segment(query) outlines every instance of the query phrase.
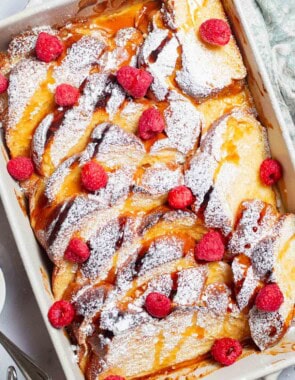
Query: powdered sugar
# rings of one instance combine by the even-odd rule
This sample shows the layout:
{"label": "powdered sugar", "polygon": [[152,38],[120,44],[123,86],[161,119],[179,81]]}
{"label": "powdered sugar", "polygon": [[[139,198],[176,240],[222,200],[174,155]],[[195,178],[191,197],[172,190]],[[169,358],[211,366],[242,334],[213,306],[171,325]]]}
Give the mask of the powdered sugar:
{"label": "powdered sugar", "polygon": [[279,312],[263,312],[254,307],[250,312],[250,317],[249,322],[251,333],[252,338],[258,347],[262,350],[275,344],[281,337],[284,331],[284,320]]}
{"label": "powdered sugar", "polygon": [[176,259],[182,257],[183,253],[183,241],[174,236],[170,237],[166,236],[168,237],[163,237],[159,238],[152,242],[152,243],[144,257],[142,261],[140,270],[138,274],[140,276],[146,273],[152,269],[159,266]]}
{"label": "powdered sugar", "polygon": [[31,29],[20,34],[13,38],[9,45],[8,49],[8,53],[9,53],[12,59],[18,58],[22,58],[26,57],[32,53],[33,53],[39,33],[44,32],[48,33],[52,35],[56,34],[57,31],[50,26],[40,26]]}
{"label": "powdered sugar", "polygon": [[32,145],[32,150],[34,163],[36,167],[40,170],[41,165],[47,139],[47,134],[50,127],[52,123],[54,118],[54,114],[48,114],[42,121],[36,129],[33,136]]}
{"label": "powdered sugar", "polygon": [[175,187],[183,184],[183,176],[181,170],[181,168],[177,168],[174,170],[169,169],[166,165],[158,163],[151,167],[146,169],[141,179],[140,183],[137,184],[134,190],[136,192],[143,192],[154,196],[159,195],[165,194],[171,189]]}
{"label": "powdered sugar", "polygon": [[170,104],[164,113],[166,124],[165,131],[169,139],[161,139],[154,144],[151,149],[151,153],[153,153],[164,148],[168,149],[175,148],[180,152],[186,155],[190,151],[194,148],[198,140],[201,131],[202,117],[190,101],[181,96],[174,97],[170,97]]}
{"label": "powdered sugar", "polygon": [[230,85],[233,79],[243,79],[246,75],[246,69],[242,70],[242,73],[237,72],[234,67],[232,67],[225,56],[212,49],[208,49],[196,36],[194,31],[186,33],[180,31],[177,34],[179,40],[182,47],[182,69],[176,73],[176,80],[183,92],[197,99],[202,99],[216,93],[225,87]]}
{"label": "powdered sugar", "polygon": [[[242,206],[243,210],[242,216],[228,244],[228,251],[233,255],[240,253],[243,253],[250,257],[256,244],[268,234],[270,234],[276,220],[276,216],[272,207],[258,200],[254,200],[249,202],[243,202]],[[264,211],[264,215],[262,216],[262,211]]]}
{"label": "powdered sugar", "polygon": [[44,80],[45,80],[47,72],[47,65],[34,59],[23,59],[15,66],[11,72],[8,91],[9,101],[8,114],[7,129],[14,128],[20,120],[27,105],[37,89]]}
{"label": "powdered sugar", "polygon": [[58,66],[54,69],[53,76],[55,80],[55,84],[56,86],[63,83],[66,83],[76,87],[79,87],[88,75],[91,68],[93,64],[98,62],[99,57],[105,47],[105,44],[102,38],[96,38],[89,36],[83,36],[79,41],[75,43],[68,49],[67,54],[60,66]]}
{"label": "powdered sugar", "polygon": [[90,257],[86,263],[82,265],[82,268],[81,268],[83,276],[92,279],[92,280],[97,279],[98,275],[100,280],[104,279],[107,275],[108,271],[112,265],[112,259],[114,254],[116,250],[116,246],[117,242],[120,237],[120,228],[119,221],[115,219],[116,220],[110,221],[96,232],[94,236],[91,237],[89,241],[90,251]]}
{"label": "powdered sugar", "polygon": [[59,128],[55,133],[50,149],[50,154],[52,162],[56,167],[74,145],[75,146],[83,135],[89,123],[90,123],[95,106],[99,99],[104,95],[104,91],[107,80],[107,75],[103,74],[94,74],[89,76],[82,96],[80,97],[79,104],[65,113],[63,121]]}
{"label": "powdered sugar", "polygon": [[[178,48],[179,44],[177,38],[174,36],[168,36],[168,29],[160,29],[155,26],[153,31],[149,33],[142,46],[139,55],[139,64],[146,66],[148,70],[152,75],[154,79],[151,88],[158,100],[164,100],[169,90],[168,77],[174,72],[177,58],[178,58]],[[152,54],[156,52],[156,57],[154,61],[153,60]]]}
{"label": "powdered sugar", "polygon": [[77,161],[78,157],[78,155],[74,155],[62,163],[48,179],[46,183],[45,192],[45,194],[49,202],[53,202],[58,194],[63,183],[68,174],[70,173],[72,164]]}
{"label": "powdered sugar", "polygon": [[203,289],[207,274],[207,266],[199,266],[201,267],[187,269],[182,271],[178,275],[177,288],[177,292],[173,300],[176,303],[180,305],[187,306],[196,304],[200,297]]}

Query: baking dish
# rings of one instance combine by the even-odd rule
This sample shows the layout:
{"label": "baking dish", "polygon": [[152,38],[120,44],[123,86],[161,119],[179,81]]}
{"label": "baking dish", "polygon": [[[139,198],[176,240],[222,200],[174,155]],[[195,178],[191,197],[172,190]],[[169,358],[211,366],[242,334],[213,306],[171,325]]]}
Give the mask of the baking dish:
{"label": "baking dish", "polygon": [[[17,201],[21,202],[21,196],[19,190],[6,172],[5,150],[2,142],[2,153],[0,159],[0,168],[1,172],[0,189],[4,205],[23,261],[46,324],[68,379],[83,379],[78,367],[73,363],[73,355],[69,343],[63,333],[50,328],[46,316],[48,308],[52,301],[50,291],[49,270],[45,256],[39,248],[30,227],[28,219]],[[249,82],[262,122],[270,127],[270,142],[273,155],[281,161],[285,169],[284,191],[282,191],[282,196],[286,210],[295,210],[295,199],[292,195],[292,191],[295,187],[294,165],[295,161],[291,148],[292,147],[270,84],[259,58],[248,26],[243,17],[239,1],[225,0],[224,4],[230,17],[244,56],[249,72]],[[249,356],[230,368],[224,368],[209,375],[208,379],[218,379],[228,377],[232,379],[253,379],[284,367],[295,362],[295,358],[292,352],[292,348],[295,343],[295,332],[290,331],[283,344],[267,353]],[[63,1],[53,2],[50,6],[44,5],[33,10],[28,10],[19,15],[6,20],[0,23],[0,31],[1,35],[0,48],[4,48],[10,39],[12,34],[16,34],[30,26],[59,23],[75,15],[78,6],[74,1]],[[205,374],[213,368],[201,367],[196,371],[196,375]]]}

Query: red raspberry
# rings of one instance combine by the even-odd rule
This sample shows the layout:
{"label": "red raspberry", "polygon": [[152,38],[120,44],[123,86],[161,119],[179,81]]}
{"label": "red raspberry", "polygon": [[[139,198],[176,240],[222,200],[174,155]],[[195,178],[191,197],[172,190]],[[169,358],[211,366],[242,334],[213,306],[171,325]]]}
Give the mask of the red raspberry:
{"label": "red raspberry", "polygon": [[80,95],[79,91],[77,88],[67,84],[62,84],[58,86],[57,86],[55,94],[55,101],[59,106],[66,107],[70,107],[74,105],[78,100]]}
{"label": "red raspberry", "polygon": [[72,304],[64,300],[60,300],[60,301],[55,302],[50,308],[48,312],[48,318],[52,326],[56,328],[61,328],[67,326],[71,324],[75,316],[75,310]]}
{"label": "red raspberry", "polygon": [[228,366],[234,363],[237,359],[242,353],[242,347],[239,341],[231,338],[220,338],[222,339],[217,339],[214,343],[211,349],[211,353],[214,359],[218,362],[224,365]]}
{"label": "red raspberry", "polygon": [[165,126],[165,122],[163,116],[156,108],[152,107],[143,112],[139,120],[139,124],[138,129],[140,138],[144,140],[147,140],[153,138],[156,134],[160,133],[164,130]]}
{"label": "red raspberry", "polygon": [[91,191],[95,191],[105,187],[107,184],[108,180],[108,176],[104,169],[101,165],[94,161],[89,161],[83,166],[81,174],[81,180],[83,185],[86,190]]}
{"label": "red raspberry", "polygon": [[57,37],[44,32],[41,32],[38,36],[38,37],[35,50],[36,50],[36,55],[39,60],[47,63],[56,60],[62,53],[64,49],[64,47],[60,39]]}
{"label": "red raspberry", "polygon": [[142,69],[138,69],[133,67],[127,66],[123,66],[118,70],[117,75],[117,79],[119,83],[124,89],[127,93],[135,98],[140,98],[145,96],[153,80],[152,75],[148,72]]}
{"label": "red raspberry", "polygon": [[171,207],[175,209],[184,209],[192,204],[194,200],[193,194],[189,188],[185,186],[178,186],[169,191],[168,198],[168,202],[170,206]]}
{"label": "red raspberry", "polygon": [[269,312],[274,312],[278,310],[284,301],[284,297],[282,292],[277,284],[270,284],[265,286],[259,291],[255,300],[255,304],[257,308],[258,309],[262,311]]}
{"label": "red raspberry", "polygon": [[78,238],[72,238],[65,252],[64,256],[66,260],[76,263],[82,263],[89,259],[90,253],[90,251],[86,243],[82,240]]}
{"label": "red raspberry", "polygon": [[125,378],[120,376],[114,375],[110,375],[108,376],[103,380],[125,380]]}
{"label": "red raspberry", "polygon": [[195,256],[196,260],[213,261],[218,261],[222,259],[224,255],[225,251],[224,243],[222,236],[219,232],[215,231],[210,231],[204,235],[200,241],[196,244],[195,249]]}
{"label": "red raspberry", "polygon": [[280,163],[276,160],[268,158],[262,162],[262,163],[260,167],[260,177],[263,183],[268,186],[272,186],[280,180],[282,176],[282,167]]}
{"label": "red raspberry", "polygon": [[7,90],[9,83],[8,79],[2,74],[0,72],[0,94],[4,93]]}
{"label": "red raspberry", "polygon": [[146,298],[145,303],[145,307],[148,313],[152,316],[158,318],[163,318],[167,316],[171,311],[171,307],[172,308],[170,299],[166,296],[160,293],[156,292],[151,292]]}
{"label": "red raspberry", "polygon": [[11,159],[7,164],[7,168],[8,172],[15,180],[22,181],[26,180],[30,178],[34,171],[34,167],[31,159],[27,157],[20,157],[22,156]]}
{"label": "red raspberry", "polygon": [[202,23],[199,30],[202,40],[212,45],[222,46],[227,45],[229,41],[231,36],[231,31],[229,26],[224,20],[220,19],[209,19]]}

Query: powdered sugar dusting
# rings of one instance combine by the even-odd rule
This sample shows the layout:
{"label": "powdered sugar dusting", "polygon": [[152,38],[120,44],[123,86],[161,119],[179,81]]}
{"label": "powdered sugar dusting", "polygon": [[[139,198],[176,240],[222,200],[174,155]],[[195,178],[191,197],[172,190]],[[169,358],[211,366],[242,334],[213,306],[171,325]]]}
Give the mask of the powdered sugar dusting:
{"label": "powdered sugar dusting", "polygon": [[63,122],[59,128],[54,134],[54,138],[50,147],[50,151],[52,163],[57,166],[71,148],[76,145],[84,133],[89,123],[90,123],[95,106],[99,99],[104,95],[104,91],[107,79],[107,75],[103,74],[94,74],[89,76],[82,96],[80,97],[79,104],[65,113]]}
{"label": "powdered sugar dusting", "polygon": [[90,36],[83,36],[79,41],[75,43],[68,49],[67,54],[60,66],[58,66],[54,69],[53,76],[55,80],[55,85],[66,83],[76,87],[79,87],[88,75],[92,65],[97,62],[100,55],[105,47],[105,43],[104,43],[102,38],[98,39]]}
{"label": "powdered sugar dusting", "polygon": [[[242,203],[243,212],[242,216],[228,244],[228,251],[233,255],[243,253],[250,257],[251,257],[254,248],[257,243],[270,233],[276,220],[276,216],[273,209],[270,205],[265,205],[262,201],[256,200]],[[262,211],[264,211],[263,218],[261,215]]]}
{"label": "powdered sugar dusting", "polygon": [[239,262],[239,260],[234,259],[232,266],[233,274],[234,276],[234,280],[236,284],[242,280],[242,285],[238,291],[236,297],[240,310],[242,310],[249,306],[250,301],[253,297],[255,291],[259,284],[259,282],[255,276],[253,272],[253,267],[246,268],[243,264]]}
{"label": "powdered sugar dusting", "polygon": [[141,192],[156,196],[157,195],[161,195],[167,193],[171,189],[175,187],[183,184],[183,175],[181,171],[181,168],[177,168],[174,170],[169,169],[167,166],[159,163],[151,167],[146,169],[141,179],[140,183],[135,186],[134,192]]}
{"label": "powdered sugar dusting", "polygon": [[207,271],[207,266],[201,266],[197,268],[192,268],[181,271],[178,275],[177,288],[177,292],[173,300],[176,303],[183,306],[187,305],[194,305],[199,299],[203,290],[204,284],[206,279]]}
{"label": "powdered sugar dusting", "polygon": [[8,48],[8,52],[12,58],[21,58],[28,57],[33,51],[35,47],[38,36],[41,32],[45,32],[54,35],[57,31],[50,26],[41,26],[33,28],[18,35],[12,39],[10,43]]}
{"label": "powdered sugar dusting", "polygon": [[153,241],[147,252],[143,258],[141,268],[138,275],[142,275],[146,273],[150,270],[154,268],[182,257],[183,255],[183,241],[174,236],[170,237],[162,237],[157,239]]}
{"label": "powdered sugar dusting", "polygon": [[208,307],[209,311],[213,313],[217,316],[221,317],[225,315],[229,302],[230,289],[224,284],[222,283],[214,283],[207,286],[202,297],[202,299]]}
{"label": "powdered sugar dusting", "polygon": [[[167,29],[160,29],[154,26],[154,29],[147,37],[139,53],[139,64],[146,66],[148,70],[152,75],[154,79],[151,88],[158,100],[164,100],[169,90],[167,79],[173,72],[175,69],[176,61],[178,57],[178,53],[177,49],[179,45],[177,38],[173,36],[168,37],[168,33]],[[157,55],[155,61],[151,60],[152,53],[157,51]]]}
{"label": "powdered sugar dusting", "polygon": [[97,160],[104,163],[110,167],[114,167],[122,165],[129,165],[134,167],[141,159],[145,153],[145,149],[144,146],[139,138],[133,134],[127,132],[115,125],[108,125],[108,130],[106,124],[101,124],[96,129],[94,139],[98,139],[100,142],[96,149],[97,151],[96,156]]}
{"label": "powdered sugar dusting", "polygon": [[236,72],[236,71],[224,57],[224,56],[213,50],[209,50],[196,36],[194,30],[185,34],[181,30],[177,35],[182,47],[182,69],[176,73],[176,81],[184,93],[198,99],[202,99],[211,95],[230,85],[233,79],[243,79],[246,75],[246,69],[241,73]]}
{"label": "powdered sugar dusting", "polygon": [[45,147],[47,139],[47,133],[52,123],[54,118],[54,114],[48,114],[42,121],[36,129],[33,136],[32,145],[33,158],[35,166],[39,169],[40,169],[41,164],[43,155],[45,150]]}
{"label": "powdered sugar dusting", "polygon": [[166,124],[165,131],[169,139],[166,139],[157,141],[151,148],[152,153],[157,151],[164,147],[170,149],[174,147],[181,153],[186,154],[196,146],[201,130],[202,120],[202,116],[196,109],[191,102],[183,97],[180,96],[176,98],[170,98],[170,104],[164,113]]}
{"label": "powdered sugar dusting", "polygon": [[120,227],[119,222],[117,219],[110,221],[96,232],[94,236],[90,238],[89,243],[91,253],[90,257],[86,263],[82,265],[82,268],[81,268],[83,276],[92,279],[97,279],[98,275],[100,280],[104,279],[112,265],[112,259],[114,254],[116,250],[116,244],[120,236]]}
{"label": "powdered sugar dusting", "polygon": [[254,307],[250,312],[250,317],[249,322],[251,333],[252,338],[257,346],[262,350],[264,350],[268,347],[273,345],[279,340],[283,333],[284,325],[284,319],[278,310],[278,312],[263,312]]}
{"label": "powdered sugar dusting", "polygon": [[49,202],[53,202],[58,194],[63,183],[65,179],[70,172],[72,164],[77,161],[78,157],[78,155],[74,155],[62,163],[48,179],[46,183],[45,192],[45,194]]}
{"label": "powdered sugar dusting", "polygon": [[8,92],[9,101],[8,116],[7,129],[14,128],[20,120],[27,105],[37,89],[44,80],[45,80],[47,72],[47,66],[45,63],[32,59],[23,59],[15,66],[11,72],[10,77]]}

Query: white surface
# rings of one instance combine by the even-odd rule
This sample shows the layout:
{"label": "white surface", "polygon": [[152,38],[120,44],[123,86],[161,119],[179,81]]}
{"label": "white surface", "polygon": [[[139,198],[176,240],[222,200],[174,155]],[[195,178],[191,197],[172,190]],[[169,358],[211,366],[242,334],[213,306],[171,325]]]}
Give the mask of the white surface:
{"label": "white surface", "polygon": [[[0,204],[0,266],[3,270],[6,282],[7,293],[5,305],[0,317],[0,330],[5,334],[36,361],[39,365],[51,375],[54,380],[63,380],[65,379],[49,337],[45,326],[43,322],[19,255],[1,203]],[[5,380],[7,368],[13,362],[0,345],[0,380]],[[24,379],[21,375],[18,379]]]}

